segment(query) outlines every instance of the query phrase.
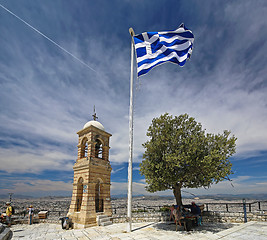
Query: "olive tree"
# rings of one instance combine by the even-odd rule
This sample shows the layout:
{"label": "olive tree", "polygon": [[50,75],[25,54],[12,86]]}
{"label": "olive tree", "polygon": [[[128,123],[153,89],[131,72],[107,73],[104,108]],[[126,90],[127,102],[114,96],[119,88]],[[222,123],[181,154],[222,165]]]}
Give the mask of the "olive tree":
{"label": "olive tree", "polygon": [[232,173],[231,169],[232,165],[229,159],[235,152],[236,144],[236,138],[230,135],[230,131],[225,130],[222,134],[216,134],[206,133],[201,124],[187,114],[173,117],[167,113],[157,118],[154,118],[147,131],[148,140],[143,145],[145,152],[143,155],[143,160],[140,166],[140,173],[145,176],[147,185],[146,189],[150,192],[162,191],[170,189],[172,190],[178,205],[182,205],[181,188],[198,188],[202,187],[209,188],[213,183],[217,183],[229,178]]}

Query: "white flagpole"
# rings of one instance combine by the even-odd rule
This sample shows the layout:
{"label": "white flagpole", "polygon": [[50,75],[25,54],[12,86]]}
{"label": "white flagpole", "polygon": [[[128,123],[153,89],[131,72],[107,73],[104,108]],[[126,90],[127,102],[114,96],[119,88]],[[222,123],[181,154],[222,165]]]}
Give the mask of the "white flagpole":
{"label": "white flagpole", "polygon": [[129,154],[128,173],[128,196],[127,215],[127,221],[128,223],[127,228],[127,232],[131,232],[132,230],[132,166],[133,146],[133,80],[134,54],[134,40],[133,42],[134,30],[130,27],[129,31],[131,35],[131,68],[130,87],[130,98],[129,117]]}

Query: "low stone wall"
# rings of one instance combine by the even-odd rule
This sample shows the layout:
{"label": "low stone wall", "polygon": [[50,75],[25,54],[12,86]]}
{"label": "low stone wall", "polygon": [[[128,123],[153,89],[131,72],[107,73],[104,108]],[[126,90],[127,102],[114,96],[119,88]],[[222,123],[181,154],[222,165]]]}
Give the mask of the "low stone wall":
{"label": "low stone wall", "polygon": [[[210,212],[203,212],[203,222],[225,222],[240,223],[244,222],[244,212],[214,212],[208,211]],[[251,212],[247,213],[247,221],[267,221],[267,213],[261,212]]]}
{"label": "low stone wall", "polygon": [[[223,222],[232,223],[244,223],[244,212],[222,212],[204,211],[202,217],[203,222],[218,222],[225,223]],[[132,214],[132,222],[164,222],[169,221],[169,212],[139,212]],[[247,212],[247,221],[267,221],[267,212]],[[123,214],[113,214],[112,219],[112,223],[123,223],[127,221],[127,216]],[[49,218],[47,219],[34,219],[34,223],[55,223],[59,224],[60,222],[59,218]],[[14,224],[27,224],[29,219],[25,218],[23,219],[14,219]]]}
{"label": "low stone wall", "polygon": [[[167,221],[169,218],[169,213],[163,212],[140,212],[138,213],[133,213],[132,216],[132,222],[154,222]],[[113,215],[112,218],[113,223],[121,223],[126,222],[127,218],[127,216],[125,215]]]}
{"label": "low stone wall", "polygon": [[[203,222],[225,222],[240,223],[244,222],[244,213],[242,212],[213,212],[209,211],[209,212],[204,211],[202,219],[203,219]],[[140,213],[133,213],[132,216],[132,222],[158,222],[162,221],[162,222],[170,220],[169,219],[169,213],[167,212],[142,212]],[[247,221],[267,221],[267,213],[261,212],[252,212],[254,213],[249,212],[248,214],[247,212]],[[114,224],[115,223],[121,223],[126,222],[127,218],[125,215],[113,215],[112,219]]]}
{"label": "low stone wall", "polygon": [[[46,219],[42,219],[34,218],[33,220],[33,224],[40,223],[57,223],[55,224],[61,223],[59,219],[57,218],[58,219],[53,218],[49,219],[50,218]],[[28,218],[15,218],[13,219],[12,220],[12,224],[28,224]]]}

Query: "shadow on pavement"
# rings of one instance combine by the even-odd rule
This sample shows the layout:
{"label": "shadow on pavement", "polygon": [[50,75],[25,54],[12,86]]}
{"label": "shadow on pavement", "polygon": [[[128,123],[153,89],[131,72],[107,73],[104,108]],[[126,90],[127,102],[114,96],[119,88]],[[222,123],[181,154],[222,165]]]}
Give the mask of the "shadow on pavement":
{"label": "shadow on pavement", "polygon": [[17,230],[13,230],[13,232],[20,232],[25,230],[19,229]]}
{"label": "shadow on pavement", "polygon": [[[237,225],[236,224],[228,223],[204,223],[200,226],[194,226],[190,232],[201,232],[205,233],[206,232],[217,233],[222,231],[233,227]],[[172,231],[176,231],[176,227],[175,224],[171,223],[165,223],[159,222],[154,225],[154,228],[159,230]],[[182,226],[178,226],[178,227],[177,231],[182,232],[186,232]]]}
{"label": "shadow on pavement", "polygon": [[144,225],[144,226],[133,229],[132,232],[145,228],[154,224],[156,223],[149,223],[151,224]]}

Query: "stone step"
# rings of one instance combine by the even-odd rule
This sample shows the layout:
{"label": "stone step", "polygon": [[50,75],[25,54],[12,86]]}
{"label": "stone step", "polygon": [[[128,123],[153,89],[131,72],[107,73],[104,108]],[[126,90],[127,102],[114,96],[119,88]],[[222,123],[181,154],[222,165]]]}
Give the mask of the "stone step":
{"label": "stone step", "polygon": [[109,219],[111,218],[108,217],[100,219],[100,222],[106,222],[111,220]]}
{"label": "stone step", "polygon": [[112,224],[112,221],[109,219],[111,218],[105,215],[100,215],[98,216],[97,217],[97,222],[99,226],[107,226]]}
{"label": "stone step", "polygon": [[0,225],[0,232],[1,234],[4,230],[5,228],[1,223]]}
{"label": "stone step", "polygon": [[13,235],[11,230],[9,229],[11,228],[9,228],[5,227],[1,228],[2,233],[1,231],[0,235],[0,240],[10,240],[12,238],[12,234]]}
{"label": "stone step", "polygon": [[101,221],[100,226],[107,226],[112,224],[113,223],[109,220],[109,221],[102,222]]}
{"label": "stone step", "polygon": [[104,215],[98,215],[97,218],[99,219],[108,218],[108,216]]}

